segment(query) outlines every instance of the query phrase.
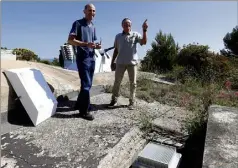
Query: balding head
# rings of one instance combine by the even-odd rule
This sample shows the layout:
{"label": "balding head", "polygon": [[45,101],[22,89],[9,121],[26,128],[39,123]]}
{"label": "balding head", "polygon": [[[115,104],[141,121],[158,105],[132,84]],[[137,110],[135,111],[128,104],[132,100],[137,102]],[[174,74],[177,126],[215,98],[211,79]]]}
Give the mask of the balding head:
{"label": "balding head", "polygon": [[95,8],[95,6],[91,3],[87,4],[86,4],[84,8],[84,10],[87,10],[88,7],[92,7]]}
{"label": "balding head", "polygon": [[93,20],[93,19],[95,16],[96,10],[94,5],[90,3],[90,4],[85,5],[84,10],[85,18],[89,21]]}

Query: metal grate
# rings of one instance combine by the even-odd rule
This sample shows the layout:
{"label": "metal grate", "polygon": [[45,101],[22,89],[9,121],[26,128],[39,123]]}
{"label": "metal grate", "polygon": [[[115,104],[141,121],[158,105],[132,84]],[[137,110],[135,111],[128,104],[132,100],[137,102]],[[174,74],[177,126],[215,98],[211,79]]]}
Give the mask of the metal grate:
{"label": "metal grate", "polygon": [[133,167],[134,168],[176,168],[180,159],[181,155],[176,153],[176,148],[171,147],[154,143],[150,143],[145,146],[145,147],[139,154],[137,159]]}

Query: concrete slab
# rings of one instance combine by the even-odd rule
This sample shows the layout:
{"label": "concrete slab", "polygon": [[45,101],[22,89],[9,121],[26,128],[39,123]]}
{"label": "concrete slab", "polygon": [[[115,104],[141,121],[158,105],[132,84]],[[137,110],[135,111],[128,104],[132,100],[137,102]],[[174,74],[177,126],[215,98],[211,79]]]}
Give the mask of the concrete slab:
{"label": "concrete slab", "polygon": [[56,99],[45,80],[40,70],[32,68],[20,68],[18,69],[14,69],[6,70],[5,73],[11,83],[17,95],[29,116],[34,125],[36,126],[50,117],[55,113],[57,106],[58,103]]}
{"label": "concrete slab", "polygon": [[237,168],[238,166],[238,110],[237,108],[233,108],[221,106],[214,105],[210,107],[209,112],[209,117],[207,127],[207,132],[206,136],[204,153],[203,162],[203,168]]}
{"label": "concrete slab", "polygon": [[[163,112],[165,110],[171,108],[158,103],[151,103],[149,104],[144,101],[138,100],[136,110],[128,110],[125,106],[129,101],[128,99],[121,97],[119,99],[119,104],[116,108],[108,109],[104,106],[110,102],[111,94],[101,94],[91,98],[95,117],[95,120],[91,121],[84,120],[76,117],[77,112],[72,110],[66,103],[53,117],[39,125],[38,127],[24,127],[6,134],[2,136],[2,160],[7,164],[14,164],[20,167],[63,167],[72,168],[79,167],[84,168],[96,167],[100,165],[110,165],[110,163],[117,164],[116,156],[134,157],[137,151],[145,141],[137,138],[136,135],[141,135],[137,131],[130,136],[126,137],[134,137],[134,139],[123,139],[124,135],[132,128],[141,125],[141,119],[146,116],[153,118],[159,117]],[[128,153],[128,148],[121,148],[123,147],[127,147],[135,149]],[[129,164],[133,160],[128,159],[124,164]],[[124,143],[118,144],[121,140],[124,142],[128,142],[128,146]],[[120,154],[115,152],[114,146]],[[181,109],[177,109],[177,114]],[[137,145],[133,147],[132,144]]]}
{"label": "concrete slab", "polygon": [[129,168],[133,163],[136,159],[139,153],[145,146],[147,142],[146,139],[143,138],[144,133],[140,130],[137,128],[132,128],[120,141],[115,147],[111,149],[107,155],[101,160],[98,166],[98,168]]}

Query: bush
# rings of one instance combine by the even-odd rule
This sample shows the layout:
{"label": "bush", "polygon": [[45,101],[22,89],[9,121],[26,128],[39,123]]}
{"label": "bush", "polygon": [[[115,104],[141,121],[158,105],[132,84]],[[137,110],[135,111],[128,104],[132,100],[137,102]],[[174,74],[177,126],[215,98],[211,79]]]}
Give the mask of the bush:
{"label": "bush", "polygon": [[238,90],[238,69],[233,68],[230,72],[230,76],[228,77],[228,81],[230,81],[231,85],[231,89],[234,90]]}
{"label": "bush", "polygon": [[209,51],[209,47],[207,46],[195,44],[190,44],[188,45],[183,47],[183,48],[179,53],[177,61],[178,65],[183,66],[185,67],[184,71],[177,75],[181,76],[181,80],[188,76],[192,76],[197,78],[197,77],[201,79],[205,82],[209,82],[217,80],[224,80],[227,76],[230,68],[229,67],[228,60],[226,57]]}
{"label": "bush", "polygon": [[201,68],[203,64],[205,64],[207,60],[206,60],[208,52],[209,47],[207,46],[191,44],[187,45],[184,45],[181,51],[179,52],[177,61],[178,65],[184,66],[188,68],[193,68],[199,73],[201,72]]}
{"label": "bush", "polygon": [[40,60],[40,62],[48,65],[51,65],[51,62],[47,60]]}

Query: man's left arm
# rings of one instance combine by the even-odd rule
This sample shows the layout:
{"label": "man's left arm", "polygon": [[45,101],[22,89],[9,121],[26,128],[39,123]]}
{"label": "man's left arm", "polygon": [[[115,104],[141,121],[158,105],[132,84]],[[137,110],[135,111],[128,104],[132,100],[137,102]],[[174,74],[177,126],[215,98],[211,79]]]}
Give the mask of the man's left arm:
{"label": "man's left arm", "polygon": [[147,31],[145,31],[143,30],[142,38],[140,40],[140,45],[146,45],[147,41]]}
{"label": "man's left arm", "polygon": [[142,26],[143,34],[141,40],[140,38],[140,43],[141,45],[145,45],[147,42],[147,27],[148,29],[147,19],[146,19],[143,24]]}
{"label": "man's left arm", "polygon": [[93,40],[96,41],[97,41],[97,39],[96,28],[94,26],[94,30],[93,35],[94,35]]}
{"label": "man's left arm", "polygon": [[[98,40],[96,32],[96,28],[94,26],[94,34],[93,32],[94,35],[93,40],[96,41]],[[101,40],[100,43],[96,43],[96,49],[101,49]]]}

